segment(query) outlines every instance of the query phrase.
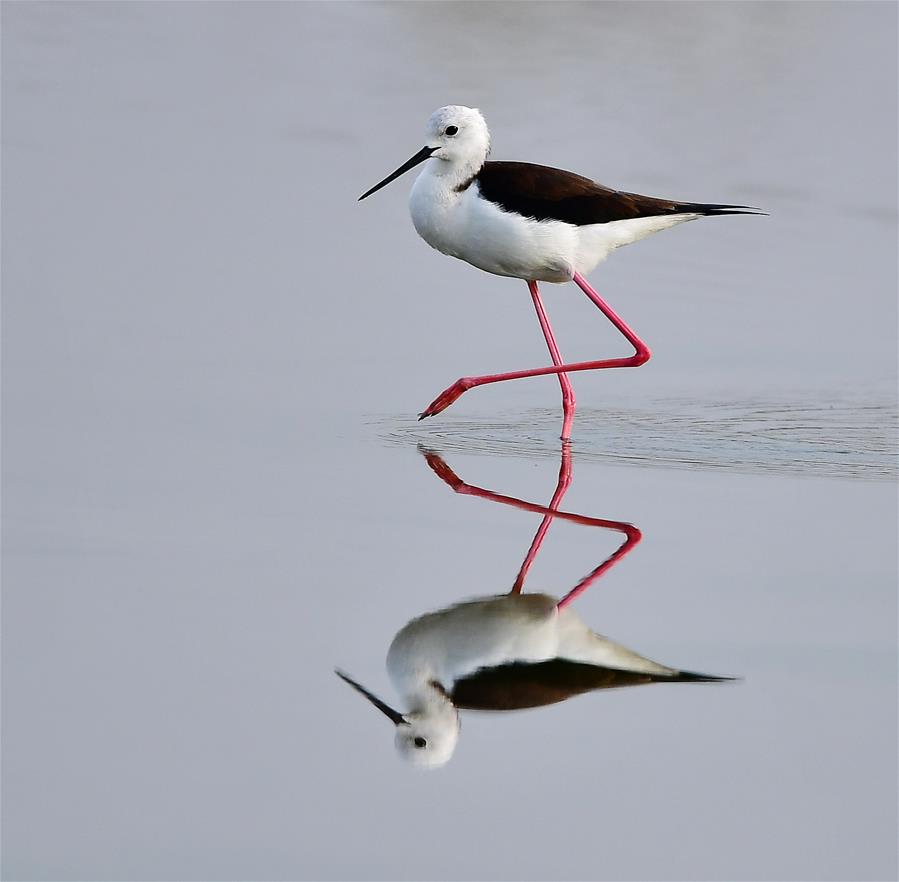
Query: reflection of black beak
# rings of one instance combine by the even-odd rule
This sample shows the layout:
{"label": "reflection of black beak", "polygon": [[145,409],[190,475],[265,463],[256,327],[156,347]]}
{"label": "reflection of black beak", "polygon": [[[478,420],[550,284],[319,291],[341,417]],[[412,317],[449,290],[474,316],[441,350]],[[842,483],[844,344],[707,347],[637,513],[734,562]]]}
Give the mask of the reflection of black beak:
{"label": "reflection of black beak", "polygon": [[361,201],[386,185],[412,168],[430,157],[440,147],[428,147],[426,146],[401,166],[379,183],[360,196],[358,201]]}
{"label": "reflection of black beak", "polygon": [[407,722],[402,714],[391,708],[347,675],[338,669],[334,670],[338,676],[364,696],[376,707],[380,710],[397,725]]}

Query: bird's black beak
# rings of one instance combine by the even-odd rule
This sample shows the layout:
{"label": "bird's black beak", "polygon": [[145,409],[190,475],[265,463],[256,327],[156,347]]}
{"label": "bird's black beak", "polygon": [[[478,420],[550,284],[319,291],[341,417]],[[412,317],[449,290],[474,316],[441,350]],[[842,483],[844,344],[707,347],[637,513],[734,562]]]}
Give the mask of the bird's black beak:
{"label": "bird's black beak", "polygon": [[440,147],[430,147],[426,146],[417,153],[382,181],[360,196],[358,201],[360,201],[382,188],[412,168],[429,158]]}
{"label": "bird's black beak", "polygon": [[402,714],[387,705],[347,675],[341,671],[336,669],[335,672],[339,677],[364,696],[376,707],[380,710],[396,725],[407,722]]}

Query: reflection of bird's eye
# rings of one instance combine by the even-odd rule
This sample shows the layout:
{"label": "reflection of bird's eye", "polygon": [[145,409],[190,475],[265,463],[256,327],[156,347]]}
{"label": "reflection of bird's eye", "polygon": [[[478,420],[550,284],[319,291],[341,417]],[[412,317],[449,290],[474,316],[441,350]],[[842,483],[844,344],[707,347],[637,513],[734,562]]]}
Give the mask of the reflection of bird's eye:
{"label": "reflection of bird's eye", "polygon": [[449,136],[454,136],[458,131],[458,127],[454,125],[450,125],[445,129],[445,134]]}
{"label": "reflection of bird's eye", "polygon": [[413,742],[416,748],[420,749],[426,747],[427,743],[426,739],[420,736],[415,738]]}

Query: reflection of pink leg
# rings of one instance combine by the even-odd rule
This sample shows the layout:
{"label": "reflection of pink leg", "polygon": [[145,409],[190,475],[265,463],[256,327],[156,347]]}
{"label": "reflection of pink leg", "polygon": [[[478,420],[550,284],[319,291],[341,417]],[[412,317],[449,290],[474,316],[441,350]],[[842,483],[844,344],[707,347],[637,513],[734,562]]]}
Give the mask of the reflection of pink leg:
{"label": "reflection of pink leg", "polygon": [[561,610],[583,593],[604,573],[613,566],[631,550],[642,539],[642,534],[637,528],[627,524],[621,523],[613,528],[625,533],[626,538],[620,547],[601,564],[585,577],[558,602],[557,608]]}
{"label": "reflection of pink leg", "polygon": [[[531,293],[541,327],[554,365],[561,366],[563,362],[554,337],[550,323],[539,294],[537,283],[529,280],[528,286]],[[569,439],[576,406],[575,396],[567,373],[559,373],[558,377],[562,391],[563,415],[563,424],[561,438],[564,441]]]}
{"label": "reflection of pink leg", "polygon": [[563,374],[579,371],[640,366],[650,359],[651,353],[646,345],[608,305],[579,273],[575,273],[573,279],[586,295],[609,319],[613,324],[636,349],[633,356],[567,364],[555,364],[551,367],[489,375],[462,378],[444,391],[420,414],[419,419],[435,415],[449,406],[466,391],[477,386],[509,380],[552,374]]}
{"label": "reflection of pink leg", "polygon": [[510,593],[515,594],[521,593],[522,588],[528,572],[538,552],[551,523],[571,482],[572,475],[571,458],[571,450],[569,444],[564,444],[562,448],[562,455],[558,480],[556,489],[548,507],[549,511],[544,517],[536,533]]}
{"label": "reflection of pink leg", "polygon": [[[454,492],[478,497],[508,505],[527,511],[542,514],[551,519],[558,519],[584,525],[605,528],[623,533],[626,539],[607,559],[583,579],[559,601],[558,608],[562,609],[590,587],[599,577],[618,562],[642,540],[642,533],[638,528],[628,523],[591,517],[555,510],[467,484],[460,479],[435,451],[423,451],[430,467]],[[532,545],[533,553],[529,552],[522,569],[530,566],[539,547],[536,535]],[[563,482],[561,473],[566,472],[565,461],[566,445],[563,449],[563,463],[560,472],[560,487]],[[567,470],[567,479],[570,483],[570,463]],[[520,585],[517,592],[513,586],[512,593],[520,593]],[[520,573],[519,578],[524,581]]]}

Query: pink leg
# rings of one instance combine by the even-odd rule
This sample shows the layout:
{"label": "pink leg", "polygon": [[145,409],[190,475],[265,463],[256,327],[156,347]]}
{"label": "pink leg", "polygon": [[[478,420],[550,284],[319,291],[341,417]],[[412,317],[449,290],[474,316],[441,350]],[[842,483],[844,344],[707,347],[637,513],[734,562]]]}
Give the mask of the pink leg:
{"label": "pink leg", "polygon": [[[546,313],[535,281],[528,281],[528,286],[531,293],[540,324],[554,365],[561,366],[563,361],[557,346],[548,317]],[[574,417],[576,404],[574,392],[567,374],[559,372],[558,376],[562,392],[563,414],[563,424],[561,438],[564,442],[570,439],[571,429]]]}
{"label": "pink leg", "polygon": [[[570,445],[563,443],[559,475],[556,489],[548,506],[549,511],[544,517],[536,533],[520,569],[510,594],[520,594],[528,572],[541,546],[550,525],[572,480],[571,451]],[[558,375],[562,377],[566,375]]]}
{"label": "pink leg", "polygon": [[[642,540],[642,533],[638,528],[628,523],[585,516],[556,510],[490,491],[463,482],[442,459],[438,454],[432,451],[423,451],[429,465],[436,474],[457,493],[479,497],[531,512],[543,514],[551,519],[555,518],[579,524],[614,530],[624,534],[625,540],[608,558],[583,579],[559,601],[558,608],[562,609],[590,587],[598,578],[630,552]],[[534,548],[532,543],[533,555],[530,550],[524,564],[529,567],[539,547]],[[513,586],[512,593],[520,593],[520,585],[517,590]],[[563,473],[565,468],[563,446]],[[570,480],[570,463],[567,474]]]}
{"label": "pink leg", "polygon": [[575,273],[573,279],[590,299],[635,348],[635,354],[629,357],[556,365],[549,367],[482,376],[462,378],[443,392],[420,414],[419,419],[435,415],[449,406],[466,391],[477,386],[509,380],[552,374],[561,374],[579,371],[640,366],[650,359],[651,353],[649,349],[587,282],[579,273]]}

